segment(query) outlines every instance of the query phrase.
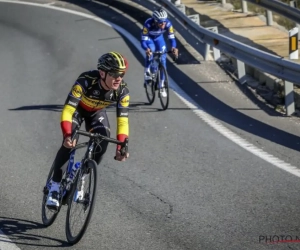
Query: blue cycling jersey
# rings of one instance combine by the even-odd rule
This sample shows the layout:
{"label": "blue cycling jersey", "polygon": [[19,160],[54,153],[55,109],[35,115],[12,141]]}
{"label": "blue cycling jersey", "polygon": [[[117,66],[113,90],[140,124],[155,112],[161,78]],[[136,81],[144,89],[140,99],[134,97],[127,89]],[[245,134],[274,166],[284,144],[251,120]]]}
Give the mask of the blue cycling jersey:
{"label": "blue cycling jersey", "polygon": [[142,48],[146,50],[148,48],[147,41],[152,40],[162,39],[165,32],[168,32],[168,36],[171,46],[172,47],[176,47],[176,42],[175,38],[174,31],[171,21],[168,19],[166,20],[166,24],[164,29],[159,28],[155,23],[154,19],[152,18],[148,18],[145,22],[142,30],[141,41]]}

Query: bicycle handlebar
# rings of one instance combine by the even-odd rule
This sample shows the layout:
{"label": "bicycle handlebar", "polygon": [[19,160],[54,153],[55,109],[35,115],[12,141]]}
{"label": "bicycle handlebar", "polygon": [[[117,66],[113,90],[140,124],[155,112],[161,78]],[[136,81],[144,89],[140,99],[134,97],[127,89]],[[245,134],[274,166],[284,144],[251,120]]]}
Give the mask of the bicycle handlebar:
{"label": "bicycle handlebar", "polygon": [[152,55],[160,55],[168,53],[169,54],[173,52],[171,51],[163,51],[165,52],[160,51],[151,52],[154,54]]}
{"label": "bicycle handlebar", "polygon": [[[160,56],[164,54],[172,54],[174,53],[170,50],[168,51],[156,51],[152,52],[152,51],[150,52],[154,55],[153,56],[157,55]],[[179,56],[175,56],[175,54],[173,60],[174,62],[178,57]]]}
{"label": "bicycle handlebar", "polygon": [[126,155],[128,151],[128,138],[126,138],[124,142],[120,141],[119,140],[104,136],[98,133],[92,133],[81,130],[76,130],[78,129],[74,130],[71,137],[71,140],[72,142],[77,134],[86,136],[90,138],[98,138],[121,146],[120,152],[122,156]]}

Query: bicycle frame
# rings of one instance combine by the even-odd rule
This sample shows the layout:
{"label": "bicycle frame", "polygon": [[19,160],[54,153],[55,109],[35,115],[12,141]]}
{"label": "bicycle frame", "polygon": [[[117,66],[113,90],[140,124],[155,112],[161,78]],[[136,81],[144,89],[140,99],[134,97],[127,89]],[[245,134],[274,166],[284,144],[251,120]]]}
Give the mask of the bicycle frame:
{"label": "bicycle frame", "polygon": [[[76,175],[81,171],[79,170],[83,168],[82,167],[87,160],[93,160],[92,155],[94,151],[95,142],[95,138],[93,138],[88,142],[80,143],[73,148],[70,153],[70,158],[66,173],[66,174],[70,174],[72,170],[72,168],[74,164],[74,156],[77,149],[85,147],[89,145],[90,143],[90,145],[87,149],[83,158],[81,161],[81,164],[79,169],[78,170]],[[62,196],[64,197],[66,193],[66,192],[70,190],[70,187],[66,186],[68,185],[68,183],[64,183],[66,184],[61,186],[63,186],[63,192]],[[73,181],[74,181],[76,177],[75,175]]]}
{"label": "bicycle frame", "polygon": [[[86,151],[82,161],[81,161],[81,165],[77,173],[78,174],[84,162],[83,161],[85,161],[89,159],[92,159],[92,155],[94,148],[95,143],[95,139],[94,138],[89,142],[87,142],[81,143],[77,145],[71,150],[70,155],[70,156],[66,172],[66,175],[70,174],[72,170],[72,168],[74,164],[74,158],[76,150],[80,148],[86,147],[89,143],[91,144]],[[61,188],[62,200],[70,189],[72,187],[68,185],[66,178],[63,178],[61,184]],[[49,191],[50,189],[50,184],[51,178],[46,185],[48,189]],[[76,176],[75,175],[73,180],[75,180]]]}
{"label": "bicycle frame", "polygon": [[153,52],[153,57],[150,61],[150,68],[151,70],[151,66],[156,63],[157,64],[157,68],[155,72],[151,72],[152,74],[152,79],[155,80],[157,76],[158,70],[162,67],[161,56],[166,53],[167,53],[169,52],[157,51],[155,52]]}
{"label": "bicycle frame", "polygon": [[[128,138],[123,142],[117,140],[112,138],[101,135],[102,134],[92,133],[76,129],[72,134],[71,139],[73,141],[77,133],[85,136],[90,137],[90,141],[78,144],[71,150],[70,155],[68,166],[65,174],[69,174],[72,170],[72,168],[74,164],[74,156],[77,149],[85,147],[89,145],[88,149],[86,151],[85,155],[82,160],[80,169],[84,163],[88,160],[93,160],[92,156],[94,149],[96,141],[97,140],[105,140],[112,143],[117,144],[122,146],[121,150],[120,150],[122,155],[126,154],[128,150]],[[62,193],[62,199],[66,194],[70,187],[67,187],[67,182],[65,178],[64,178],[61,183]],[[46,185],[48,189],[49,191],[50,189],[50,184],[51,178],[47,183]],[[75,175],[74,180],[76,177]]]}
{"label": "bicycle frame", "polygon": [[[151,70],[151,65],[154,65],[152,64],[157,63],[157,68],[155,72],[150,72],[152,73],[151,78],[152,76],[152,81],[156,83],[154,84],[157,85],[157,77],[158,71],[163,67],[161,60],[162,55],[167,54],[172,54],[172,51],[154,51],[156,52],[152,52],[153,57],[152,58],[150,61],[150,68]],[[173,61],[177,60],[176,59],[174,56]]]}

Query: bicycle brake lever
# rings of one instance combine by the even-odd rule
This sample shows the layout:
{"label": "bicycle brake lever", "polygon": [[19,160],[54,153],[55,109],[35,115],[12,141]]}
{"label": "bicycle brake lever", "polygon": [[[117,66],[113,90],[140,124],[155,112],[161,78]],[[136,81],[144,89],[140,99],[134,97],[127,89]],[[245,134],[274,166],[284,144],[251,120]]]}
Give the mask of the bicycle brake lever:
{"label": "bicycle brake lever", "polygon": [[[129,141],[127,137],[125,140],[121,145],[121,147],[120,152],[122,156],[125,156],[127,154],[128,150],[128,141]],[[116,160],[116,157],[113,158]]]}
{"label": "bicycle brake lever", "polygon": [[128,138],[126,138],[122,145],[121,149],[120,150],[121,155],[123,156],[127,154],[128,150]]}
{"label": "bicycle brake lever", "polygon": [[79,130],[76,129],[72,132],[71,137],[71,142],[73,142],[76,135],[77,135],[77,131]]}

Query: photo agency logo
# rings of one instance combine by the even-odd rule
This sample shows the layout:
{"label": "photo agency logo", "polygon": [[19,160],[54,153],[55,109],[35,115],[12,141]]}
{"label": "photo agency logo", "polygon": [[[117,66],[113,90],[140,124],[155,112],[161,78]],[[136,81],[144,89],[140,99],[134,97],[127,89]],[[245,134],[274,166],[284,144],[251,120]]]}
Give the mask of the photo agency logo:
{"label": "photo agency logo", "polygon": [[270,244],[288,243],[296,243],[296,242],[300,243],[300,235],[260,235],[259,238],[259,243]]}

